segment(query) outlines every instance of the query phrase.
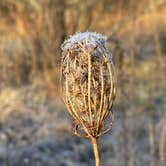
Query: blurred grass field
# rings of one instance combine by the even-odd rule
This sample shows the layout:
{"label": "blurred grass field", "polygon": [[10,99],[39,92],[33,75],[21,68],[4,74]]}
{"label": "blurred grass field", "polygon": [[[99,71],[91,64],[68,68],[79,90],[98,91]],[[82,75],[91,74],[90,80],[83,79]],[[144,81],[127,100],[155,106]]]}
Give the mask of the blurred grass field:
{"label": "blurred grass field", "polygon": [[64,105],[60,97],[59,73],[61,52],[60,45],[67,37],[78,31],[94,31],[108,35],[108,46],[112,52],[118,78],[118,89],[116,101],[113,108],[115,117],[112,131],[99,140],[100,144],[101,158],[103,166],[166,166],[166,69],[166,0],[141,0],[137,2],[134,0],[87,0],[83,1],[79,0],[11,0],[1,0],[0,3],[0,166],[94,166],[94,161],[93,150],[90,141],[78,138],[71,134],[72,123]]}

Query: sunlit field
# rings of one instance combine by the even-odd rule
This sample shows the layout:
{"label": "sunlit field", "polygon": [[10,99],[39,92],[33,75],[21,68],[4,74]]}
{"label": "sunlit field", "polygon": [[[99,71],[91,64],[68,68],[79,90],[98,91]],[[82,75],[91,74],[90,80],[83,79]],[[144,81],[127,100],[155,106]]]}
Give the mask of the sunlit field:
{"label": "sunlit field", "polygon": [[166,166],[166,52],[166,0],[141,0],[138,2],[134,0],[73,0],[69,1],[65,0],[1,0],[0,3],[0,166],[95,166],[92,144],[88,139],[81,139],[72,134],[72,120],[69,115],[66,107],[61,98],[60,79],[61,45],[65,39],[77,32],[91,31],[103,34],[107,36],[107,46],[112,54],[117,76],[117,90],[116,99],[113,106],[114,118],[113,126],[110,132],[99,138],[99,146],[102,166]]}

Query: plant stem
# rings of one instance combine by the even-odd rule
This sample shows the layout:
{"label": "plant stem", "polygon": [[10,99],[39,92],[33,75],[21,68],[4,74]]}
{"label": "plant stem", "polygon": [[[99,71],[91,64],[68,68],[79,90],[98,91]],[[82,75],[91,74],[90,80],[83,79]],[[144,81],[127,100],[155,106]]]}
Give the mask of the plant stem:
{"label": "plant stem", "polygon": [[94,153],[96,164],[96,166],[100,166],[100,163],[99,152],[97,140],[97,138],[93,137],[91,139],[93,145]]}

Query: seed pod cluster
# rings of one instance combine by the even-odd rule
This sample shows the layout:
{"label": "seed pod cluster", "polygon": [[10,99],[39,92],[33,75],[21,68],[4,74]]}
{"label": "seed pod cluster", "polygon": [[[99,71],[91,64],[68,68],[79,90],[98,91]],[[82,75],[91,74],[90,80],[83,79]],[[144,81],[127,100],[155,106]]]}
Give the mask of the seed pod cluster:
{"label": "seed pod cluster", "polygon": [[96,138],[110,130],[112,125],[113,117],[113,113],[111,109],[115,98],[115,90],[116,86],[114,66],[112,60],[112,56],[108,49],[107,49],[105,45],[106,41],[106,36],[92,32],[85,32],[81,33],[77,33],[64,42],[61,47],[62,49],[61,72],[61,79],[62,91],[63,99],[66,105],[69,112],[73,119],[73,130],[76,135],[83,137],[94,137]]}

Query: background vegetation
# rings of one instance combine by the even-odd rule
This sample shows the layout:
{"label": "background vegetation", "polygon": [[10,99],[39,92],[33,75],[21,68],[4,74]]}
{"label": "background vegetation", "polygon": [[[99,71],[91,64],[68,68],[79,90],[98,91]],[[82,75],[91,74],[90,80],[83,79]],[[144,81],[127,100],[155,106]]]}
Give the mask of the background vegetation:
{"label": "background vegetation", "polygon": [[64,105],[61,101],[59,96],[59,71],[61,51],[60,46],[64,39],[77,31],[94,31],[108,35],[108,46],[112,52],[118,76],[118,90],[116,102],[114,105],[115,122],[111,133],[106,135],[99,140],[100,142],[101,159],[104,166],[166,166],[166,70],[166,0],[142,0],[138,1],[132,0],[42,0],[1,0],[0,3],[0,166],[89,166],[94,165],[93,151],[89,140],[83,140],[71,135],[70,131],[72,126]]}

